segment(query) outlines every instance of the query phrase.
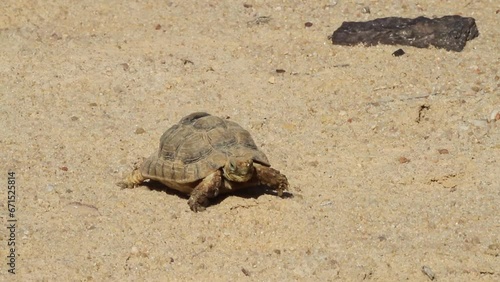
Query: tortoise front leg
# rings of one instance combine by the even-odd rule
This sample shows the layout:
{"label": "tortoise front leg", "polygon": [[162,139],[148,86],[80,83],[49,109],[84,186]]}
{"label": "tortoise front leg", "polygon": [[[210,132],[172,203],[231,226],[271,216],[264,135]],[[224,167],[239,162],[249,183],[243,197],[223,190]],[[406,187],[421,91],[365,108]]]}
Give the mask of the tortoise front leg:
{"label": "tortoise front leg", "polygon": [[205,210],[205,208],[209,203],[209,198],[213,198],[217,196],[222,183],[222,175],[220,170],[217,171],[209,175],[202,180],[193,190],[190,195],[188,202],[190,209],[195,212],[201,211]]}
{"label": "tortoise front leg", "polygon": [[256,170],[254,178],[258,183],[258,185],[264,185],[269,187],[277,191],[278,196],[282,197],[284,190],[288,190],[289,183],[285,175],[281,174],[278,170],[268,167],[253,163]]}

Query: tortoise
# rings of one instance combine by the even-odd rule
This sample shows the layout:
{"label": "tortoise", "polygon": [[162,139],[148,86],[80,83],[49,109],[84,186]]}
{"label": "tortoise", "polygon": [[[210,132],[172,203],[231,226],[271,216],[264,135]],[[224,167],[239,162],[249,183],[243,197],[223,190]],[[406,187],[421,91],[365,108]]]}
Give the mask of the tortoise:
{"label": "tortoise", "polygon": [[278,196],[283,197],[283,191],[288,189],[288,181],[285,175],[281,174],[278,170],[271,168],[267,157],[256,145],[249,132],[235,122],[202,112],[195,112],[184,117],[176,124],[163,133],[160,139],[159,149],[137,167],[117,185],[123,188],[133,188],[148,179],[160,182],[168,187],[189,195],[188,205],[193,212],[203,211],[209,204],[209,199],[225,193],[229,193],[244,188],[251,187],[266,186],[277,192]]}

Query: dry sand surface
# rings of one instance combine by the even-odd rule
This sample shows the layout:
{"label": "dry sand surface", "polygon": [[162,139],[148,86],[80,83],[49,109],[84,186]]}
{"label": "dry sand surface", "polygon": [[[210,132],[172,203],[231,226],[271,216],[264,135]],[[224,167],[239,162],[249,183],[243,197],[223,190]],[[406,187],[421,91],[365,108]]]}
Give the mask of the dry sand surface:
{"label": "dry sand surface", "polygon": [[[5,226],[0,233],[1,280],[34,281],[362,281],[430,281],[431,271],[437,281],[500,281],[500,122],[488,121],[493,110],[500,109],[500,2],[495,0],[387,1],[10,1],[0,3],[0,145],[2,194],[0,203],[2,226],[8,225],[7,181],[9,171],[15,172],[15,276],[8,273],[9,231]],[[249,130],[274,167],[287,175],[290,183],[289,197],[281,198],[267,192],[218,198],[204,213],[190,212],[186,197],[146,186],[122,190],[114,184],[130,171],[138,158],[150,155],[157,148],[160,135],[183,116],[195,111],[205,111],[231,119]],[[480,33],[462,52],[404,47],[406,54],[398,58],[390,54],[402,46],[351,47],[333,46],[327,37],[344,21],[361,21],[390,16],[440,16],[453,14],[474,17]]]}

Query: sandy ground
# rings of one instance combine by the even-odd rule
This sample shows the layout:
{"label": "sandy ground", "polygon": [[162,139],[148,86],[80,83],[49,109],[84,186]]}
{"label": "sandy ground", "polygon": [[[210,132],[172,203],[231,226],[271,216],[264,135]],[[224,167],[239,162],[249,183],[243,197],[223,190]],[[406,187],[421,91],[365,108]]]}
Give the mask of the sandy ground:
{"label": "sandy ground", "polygon": [[[15,172],[16,201],[15,276],[8,273],[8,228],[0,229],[0,280],[37,281],[174,281],[178,280],[263,281],[429,281],[422,267],[433,272],[437,281],[500,281],[500,122],[486,122],[492,111],[500,108],[500,3],[496,1],[420,1],[416,4],[400,4],[396,1],[78,1],[21,1],[2,1],[0,7],[1,163],[2,198],[0,202],[2,225],[8,226],[7,184],[9,171]],[[283,199],[267,193],[220,198],[203,213],[191,213],[184,196],[144,187],[122,191],[115,185],[140,157],[148,156],[157,148],[160,135],[180,118],[194,111],[205,111],[232,119],[248,129],[274,166],[288,176],[291,196]],[[407,54],[397,58],[390,54],[401,46],[353,47],[333,46],[327,38],[343,21],[360,21],[389,16],[439,16],[451,14],[475,17],[480,34],[461,52],[403,47]],[[371,14],[361,12],[369,6]]]}

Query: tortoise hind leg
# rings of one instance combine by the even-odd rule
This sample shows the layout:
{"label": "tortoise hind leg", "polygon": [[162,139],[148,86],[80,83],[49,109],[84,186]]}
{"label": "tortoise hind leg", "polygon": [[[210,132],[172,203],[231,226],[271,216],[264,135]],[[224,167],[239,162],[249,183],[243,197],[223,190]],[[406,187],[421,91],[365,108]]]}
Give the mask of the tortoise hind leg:
{"label": "tortoise hind leg", "polygon": [[145,179],[139,169],[134,169],[126,178],[121,181],[117,183],[116,184],[123,189],[126,188],[133,188],[140,184],[144,182]]}
{"label": "tortoise hind leg", "polygon": [[209,198],[213,198],[217,196],[222,183],[222,175],[220,170],[218,170],[203,179],[193,190],[190,195],[188,202],[190,209],[195,212],[201,211],[205,210],[205,208],[209,203]]}

